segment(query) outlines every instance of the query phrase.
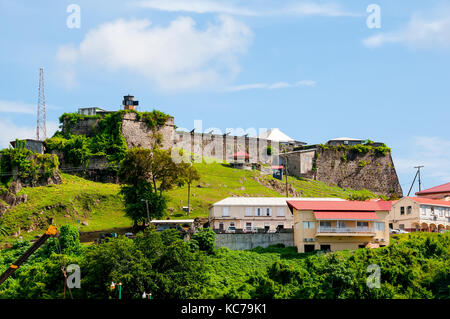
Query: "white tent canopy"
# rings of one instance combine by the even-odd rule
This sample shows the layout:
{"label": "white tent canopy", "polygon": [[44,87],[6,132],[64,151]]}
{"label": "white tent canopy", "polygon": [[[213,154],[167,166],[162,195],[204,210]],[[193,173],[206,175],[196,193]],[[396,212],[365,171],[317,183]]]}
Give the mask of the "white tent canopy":
{"label": "white tent canopy", "polygon": [[262,139],[265,139],[277,142],[295,142],[293,141],[295,140],[288,136],[280,130],[277,128],[273,128],[261,134],[258,137]]}

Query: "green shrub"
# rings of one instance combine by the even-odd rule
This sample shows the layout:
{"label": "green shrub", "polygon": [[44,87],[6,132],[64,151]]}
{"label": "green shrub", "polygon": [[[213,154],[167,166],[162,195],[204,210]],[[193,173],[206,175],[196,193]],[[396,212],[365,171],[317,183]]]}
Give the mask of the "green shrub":
{"label": "green shrub", "polygon": [[364,167],[368,165],[369,163],[370,165],[370,161],[366,161],[360,160],[358,166],[360,167]]}
{"label": "green shrub", "polygon": [[385,156],[386,154],[391,152],[391,149],[384,144],[381,146],[375,147],[374,149],[376,156]]}
{"label": "green shrub", "polygon": [[190,240],[190,244],[194,247],[199,249],[199,250],[207,252],[209,254],[213,254],[215,250],[215,232],[213,231],[209,228],[202,228],[197,231],[197,232],[193,234]]}
{"label": "green shrub", "polygon": [[0,162],[0,171],[5,175],[0,177],[0,182],[5,183],[9,182],[13,173],[17,178],[26,183],[31,183],[36,182],[41,178],[48,178],[54,175],[59,166],[59,161],[57,155],[35,153],[30,150],[24,148],[24,142],[20,143],[20,141],[16,140],[16,148],[10,148],[1,150],[0,153],[1,157]]}

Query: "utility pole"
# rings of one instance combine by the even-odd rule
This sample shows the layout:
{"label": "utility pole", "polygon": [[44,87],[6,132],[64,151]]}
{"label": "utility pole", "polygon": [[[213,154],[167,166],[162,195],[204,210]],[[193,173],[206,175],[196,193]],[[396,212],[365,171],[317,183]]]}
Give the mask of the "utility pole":
{"label": "utility pole", "polygon": [[421,190],[421,177],[420,172],[421,168],[425,167],[423,166],[415,166],[417,167],[413,167],[417,169],[417,171],[415,175],[414,179],[410,188],[407,196],[409,196],[416,180],[418,176],[419,180],[419,193]]}
{"label": "utility pole", "polygon": [[44,140],[47,138],[46,133],[46,105],[45,92],[44,73],[44,69],[40,68],[39,82],[38,93],[37,116],[36,135],[36,140]]}
{"label": "utility pole", "polygon": [[419,189],[419,193],[421,190],[421,173],[420,169],[424,167],[425,166],[416,166],[415,168],[419,169],[418,170],[418,175]]}

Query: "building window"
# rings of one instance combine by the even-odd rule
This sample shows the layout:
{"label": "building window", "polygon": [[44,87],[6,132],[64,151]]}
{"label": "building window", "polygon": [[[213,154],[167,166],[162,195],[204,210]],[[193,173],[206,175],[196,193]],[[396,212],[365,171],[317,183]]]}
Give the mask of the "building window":
{"label": "building window", "polygon": [[284,216],[284,211],[285,211],[284,207],[279,207],[278,210],[277,216]]}
{"label": "building window", "polygon": [[245,216],[252,216],[252,208],[250,207],[246,207],[245,210]]}
{"label": "building window", "polygon": [[284,224],[278,224],[277,226],[277,230],[280,231],[282,229],[284,229]]}
{"label": "building window", "polygon": [[315,245],[313,245],[307,244],[309,245],[304,245],[304,251],[305,253],[314,252],[315,248]]}
{"label": "building window", "polygon": [[404,224],[399,224],[399,228],[400,230],[404,230],[405,226]]}
{"label": "building window", "polygon": [[376,231],[384,231],[385,229],[385,223],[383,222],[375,222],[374,225]]}
{"label": "building window", "polygon": [[322,228],[331,228],[331,222],[329,221],[320,221],[319,227],[320,226]]}
{"label": "building window", "polygon": [[360,229],[364,230],[368,230],[368,222],[358,221],[357,222],[357,228]]}
{"label": "building window", "polygon": [[405,207],[401,206],[403,207],[400,207],[400,215],[404,215],[405,213]]}
{"label": "building window", "polygon": [[306,229],[313,229],[315,226],[315,222],[309,221],[304,221],[303,224],[303,228]]}
{"label": "building window", "polygon": [[426,214],[426,208],[421,206],[420,209],[422,217],[423,216],[427,215]]}
{"label": "building window", "polygon": [[229,216],[229,207],[223,207],[222,210],[222,216],[226,217]]}
{"label": "building window", "polygon": [[408,206],[407,209],[407,214],[411,214],[412,212],[412,206]]}
{"label": "building window", "polygon": [[262,208],[256,208],[256,216],[262,216]]}
{"label": "building window", "polygon": [[219,225],[219,230],[223,230],[224,228],[224,226],[223,222],[220,222]]}
{"label": "building window", "polygon": [[266,216],[272,216],[272,209],[270,208],[266,208],[265,213],[266,211]]}
{"label": "building window", "polygon": [[246,229],[247,231],[251,231],[252,229],[252,223],[250,222],[246,222]]}
{"label": "building window", "polygon": [[337,221],[337,227],[340,228],[346,228],[346,224],[345,221]]}
{"label": "building window", "polygon": [[234,222],[230,222],[230,227],[235,227],[235,223]]}
{"label": "building window", "polygon": [[265,223],[264,228],[267,232],[270,228],[270,224],[269,223]]}

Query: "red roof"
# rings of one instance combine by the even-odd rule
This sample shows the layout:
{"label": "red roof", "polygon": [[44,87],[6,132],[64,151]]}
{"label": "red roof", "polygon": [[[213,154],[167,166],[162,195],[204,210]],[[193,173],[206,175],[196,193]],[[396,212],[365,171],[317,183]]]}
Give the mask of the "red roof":
{"label": "red roof", "polygon": [[392,202],[390,201],[336,201],[301,201],[289,200],[287,202],[288,206],[296,209],[297,210],[329,211],[370,211],[390,211],[392,207]]}
{"label": "red roof", "polygon": [[439,206],[446,206],[450,207],[450,201],[442,200],[431,199],[427,198],[417,197],[407,197],[418,203],[425,204],[429,204]]}
{"label": "red roof", "polygon": [[315,210],[314,214],[317,220],[374,220],[378,219],[377,214],[374,212],[350,212],[338,211],[340,212],[332,211],[324,211],[316,212]]}
{"label": "red roof", "polygon": [[233,157],[249,157],[249,154],[241,151],[237,151],[239,152],[235,152],[233,155]]}
{"label": "red roof", "polygon": [[430,188],[416,193],[416,195],[430,194],[435,193],[441,193],[450,192],[450,182],[445,184]]}

